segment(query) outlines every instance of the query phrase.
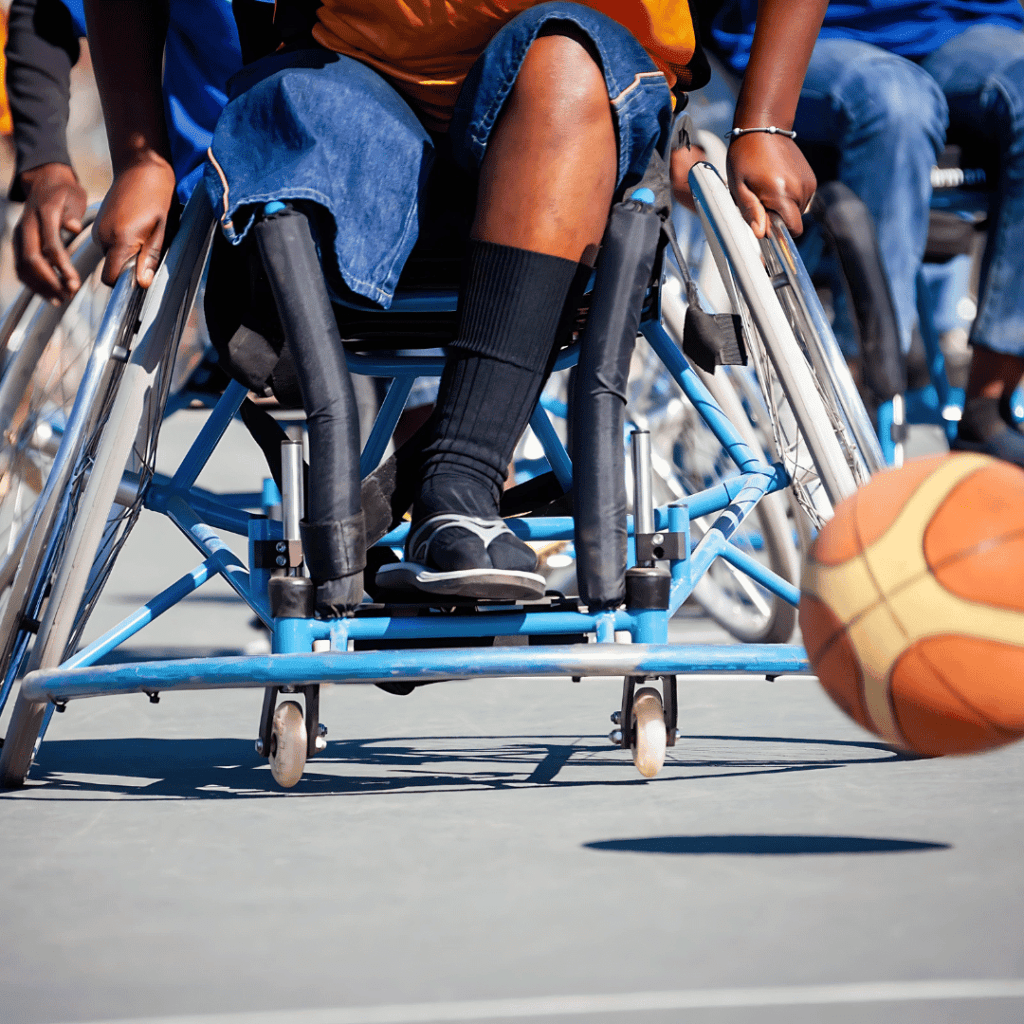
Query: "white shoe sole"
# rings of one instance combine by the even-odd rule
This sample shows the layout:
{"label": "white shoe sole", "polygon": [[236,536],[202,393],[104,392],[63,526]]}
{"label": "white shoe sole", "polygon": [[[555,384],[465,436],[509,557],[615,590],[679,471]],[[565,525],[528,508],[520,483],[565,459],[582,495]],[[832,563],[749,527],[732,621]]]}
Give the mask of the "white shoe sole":
{"label": "white shoe sole", "polygon": [[546,589],[546,580],[539,574],[513,570],[487,569],[473,569],[447,572],[435,571],[417,563],[403,562],[383,566],[376,575],[377,586],[389,589],[417,589],[431,594],[472,598],[482,600],[535,600],[543,597]]}

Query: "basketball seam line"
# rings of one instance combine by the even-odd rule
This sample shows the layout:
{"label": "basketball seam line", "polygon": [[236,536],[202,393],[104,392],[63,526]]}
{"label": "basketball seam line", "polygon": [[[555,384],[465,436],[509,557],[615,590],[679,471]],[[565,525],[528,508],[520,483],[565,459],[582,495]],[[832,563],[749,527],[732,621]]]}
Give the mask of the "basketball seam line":
{"label": "basketball seam line", "polygon": [[992,721],[984,713],[962,694],[948,683],[940,670],[924,650],[919,650],[918,654],[927,663],[934,673],[937,681],[942,688],[976,715],[986,726],[990,727],[1000,735],[1005,736],[1008,742],[1017,739],[1019,734],[1014,731],[1007,731]]}
{"label": "basketball seam line", "polygon": [[[866,555],[866,549],[860,528],[859,518],[857,514],[860,504],[861,491],[856,491],[853,513],[853,526],[858,547],[858,557],[862,560],[866,573],[872,584],[877,598],[871,610],[877,609],[881,604],[886,603],[887,594],[883,591]],[[884,734],[885,729],[876,721],[869,708],[863,669],[859,673],[858,698],[865,712],[865,719],[874,725],[875,731]],[[898,736],[904,746],[909,748],[910,744],[902,730],[892,698],[891,685],[892,672],[891,668],[885,689],[885,698]],[[904,626],[890,610],[889,614],[906,641],[910,639]],[[922,487],[930,475],[920,482],[911,493],[910,498]],[[890,523],[879,539],[883,538],[894,523]],[[858,619],[865,615],[866,610],[853,618]],[[922,531],[922,556],[923,554],[923,535]],[[853,620],[852,620],[847,625],[848,630]]]}

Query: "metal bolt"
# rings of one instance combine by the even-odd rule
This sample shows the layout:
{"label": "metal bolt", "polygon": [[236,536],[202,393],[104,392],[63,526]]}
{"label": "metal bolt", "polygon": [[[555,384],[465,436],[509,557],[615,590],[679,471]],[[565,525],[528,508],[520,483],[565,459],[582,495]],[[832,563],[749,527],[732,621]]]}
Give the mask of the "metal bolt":
{"label": "metal bolt", "polygon": [[263,739],[257,738],[255,742],[255,749],[258,755],[264,756],[264,748]]}
{"label": "metal bolt", "polygon": [[275,563],[279,566],[283,567],[287,565],[287,558],[282,555],[278,555],[275,560]]}
{"label": "metal bolt", "polygon": [[651,541],[653,545],[659,545],[663,544],[664,540],[664,535],[660,533],[657,533],[652,536]]}
{"label": "metal bolt", "polygon": [[682,739],[682,735],[681,730],[677,729],[675,731],[675,736],[676,740]]}
{"label": "metal bolt", "polygon": [[621,710],[614,710],[610,716],[610,720],[613,725],[619,725],[621,721]]}
{"label": "metal bolt", "polygon": [[609,741],[613,744],[618,746],[622,745],[623,734],[621,729],[614,729],[609,734]]}
{"label": "metal bolt", "polygon": [[318,736],[315,740],[315,748],[316,752],[322,752],[325,748],[326,750],[327,742],[322,736]]}
{"label": "metal bolt", "polygon": [[319,736],[324,737],[328,736],[328,729],[327,725],[322,722],[318,724],[318,730]]}
{"label": "metal bolt", "polygon": [[278,541],[275,546],[275,550],[278,552],[286,552],[287,549],[285,541]]}

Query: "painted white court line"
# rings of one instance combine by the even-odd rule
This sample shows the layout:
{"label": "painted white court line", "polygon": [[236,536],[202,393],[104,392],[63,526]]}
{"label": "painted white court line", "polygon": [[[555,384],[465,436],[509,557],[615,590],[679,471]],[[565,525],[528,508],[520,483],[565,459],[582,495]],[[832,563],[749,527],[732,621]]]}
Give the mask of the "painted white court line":
{"label": "painted white court line", "polygon": [[961,979],[716,989],[640,992],[599,995],[577,995],[294,1010],[279,1010],[120,1019],[109,1018],[87,1024],[444,1024],[461,1021],[485,1021],[505,1018],[532,1019],[561,1016],[581,1016],[617,1012],[639,1013],[644,1011],[900,1002],[993,999],[1024,999],[1024,979]]}

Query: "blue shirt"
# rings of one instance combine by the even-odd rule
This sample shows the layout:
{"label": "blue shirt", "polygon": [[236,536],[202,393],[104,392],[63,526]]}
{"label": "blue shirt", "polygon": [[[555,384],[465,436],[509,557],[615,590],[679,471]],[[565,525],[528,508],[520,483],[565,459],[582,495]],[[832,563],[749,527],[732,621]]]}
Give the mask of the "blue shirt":
{"label": "blue shirt", "polygon": [[[832,0],[828,6],[819,39],[852,39],[872,44],[910,59],[922,59],[957,35],[976,24],[996,24],[1019,30],[1024,26],[1024,12],[1018,0]],[[713,20],[709,47],[737,73],[743,73],[748,63],[757,9],[757,0],[727,0]]]}
{"label": "blue shirt", "polygon": [[[179,198],[185,202],[202,176],[202,167],[220,113],[227,101],[227,81],[243,64],[230,0],[170,0],[170,20],[165,48],[163,89],[165,113]],[[80,34],[86,36],[83,0],[63,0]]]}

